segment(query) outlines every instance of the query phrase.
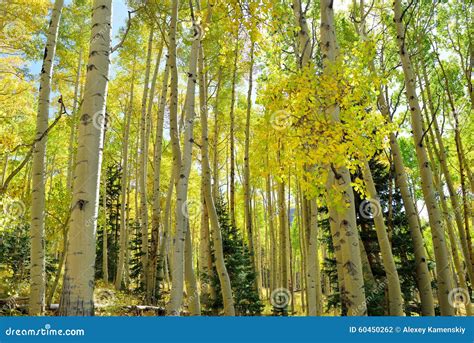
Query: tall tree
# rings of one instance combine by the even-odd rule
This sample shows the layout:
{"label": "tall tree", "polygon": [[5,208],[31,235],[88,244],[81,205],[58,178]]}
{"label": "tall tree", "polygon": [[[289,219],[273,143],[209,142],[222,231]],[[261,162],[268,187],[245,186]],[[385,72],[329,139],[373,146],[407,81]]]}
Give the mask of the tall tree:
{"label": "tall tree", "polygon": [[94,0],[92,7],[92,27],[83,104],[80,113],[80,119],[74,183],[66,261],[59,311],[60,315],[75,316],[88,316],[94,314],[94,303],[93,299],[96,237],[100,174],[102,159],[103,140],[111,49],[111,30],[112,0]]}
{"label": "tall tree", "polygon": [[[347,303],[349,311],[349,315],[366,315],[367,313],[361,259],[360,254],[358,233],[356,224],[354,198],[349,171],[346,166],[335,166],[331,163],[327,168],[328,174],[327,188],[329,200],[334,192],[335,197],[342,198],[345,205],[344,209],[338,211],[336,219],[330,214],[330,220],[337,230],[336,236],[341,237],[340,241],[342,254],[342,265],[344,272],[344,284],[347,295]],[[323,60],[323,73],[330,75],[334,72],[338,55],[338,46],[335,32],[333,2],[332,0],[322,0],[321,5],[321,49]],[[339,122],[339,103],[327,103],[325,112],[329,119],[334,123]],[[335,206],[329,201],[328,207]]]}
{"label": "tall tree", "polygon": [[453,307],[449,303],[448,295],[452,288],[451,281],[452,278],[449,266],[447,250],[444,234],[444,230],[441,218],[441,213],[438,206],[433,185],[433,177],[425,145],[423,140],[424,136],[421,111],[416,90],[416,80],[411,61],[407,47],[406,30],[403,20],[403,10],[400,0],[394,0],[394,19],[397,32],[397,41],[399,49],[399,54],[403,69],[407,97],[410,108],[414,143],[416,151],[416,155],[420,171],[422,189],[428,212],[431,231],[436,259],[437,281],[438,287],[438,297],[442,315],[454,315]]}
{"label": "tall tree", "polygon": [[43,62],[40,77],[40,82],[37,114],[36,123],[36,137],[33,150],[32,173],[32,194],[31,217],[31,254],[29,311],[30,315],[40,315],[44,311],[45,301],[45,237],[44,229],[45,207],[45,170],[46,148],[50,101],[51,85],[53,70],[53,62],[55,57],[61,14],[63,6],[63,0],[56,0],[52,11],[50,23],[48,28],[46,45],[44,51]]}
{"label": "tall tree", "polygon": [[[189,59],[189,66],[185,105],[185,109],[184,134],[182,155],[176,152],[174,157],[177,168],[176,199],[176,227],[173,239],[173,253],[172,286],[170,300],[167,311],[172,315],[179,315],[181,309],[183,298],[183,273],[185,261],[185,244],[189,223],[188,185],[192,159],[192,149],[194,144],[193,133],[193,124],[195,112],[195,85],[197,82],[197,63],[199,43],[199,30],[193,14],[192,3],[190,3],[193,28],[193,41],[191,47],[191,53]],[[178,138],[177,132],[172,132],[172,136],[174,148],[180,150]],[[170,33],[170,52],[172,38]],[[173,82],[173,73],[172,75],[172,84]],[[175,101],[172,97],[171,101]]]}

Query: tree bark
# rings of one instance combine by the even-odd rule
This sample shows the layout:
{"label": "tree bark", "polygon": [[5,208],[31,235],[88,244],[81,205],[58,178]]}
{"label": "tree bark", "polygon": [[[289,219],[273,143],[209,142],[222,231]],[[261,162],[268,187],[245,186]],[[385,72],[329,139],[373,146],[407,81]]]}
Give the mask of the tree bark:
{"label": "tree bark", "polygon": [[[346,208],[340,211],[332,211],[330,207],[335,207],[329,200],[328,205],[330,212],[330,220],[334,221],[334,232],[333,236],[339,236],[340,240],[342,256],[342,264],[344,276],[344,292],[348,295],[344,297],[347,303],[349,315],[367,315],[366,302],[359,245],[359,236],[356,223],[354,199],[349,170],[344,166],[327,166],[328,174],[328,184],[327,182],[328,199],[330,199],[332,193],[342,198]],[[321,3],[321,49],[323,57],[323,73],[330,75],[336,62],[338,50],[334,24],[333,0],[323,0]],[[327,115],[332,122],[339,122],[339,103],[328,104],[325,111]],[[333,218],[334,212],[338,212],[336,218]]]}
{"label": "tree bark", "polygon": [[207,108],[207,95],[204,71],[204,57],[202,45],[199,50],[199,66],[200,74],[199,91],[201,110],[201,161],[203,190],[205,203],[208,213],[211,226],[214,249],[214,254],[217,273],[221,288],[224,307],[224,314],[227,316],[235,316],[235,311],[231,284],[225,263],[223,251],[223,246],[220,227],[211,187],[211,175],[208,146],[208,128],[207,117],[208,113]]}
{"label": "tree bark", "polygon": [[97,218],[99,195],[99,185],[102,156],[108,78],[110,62],[109,56],[111,49],[111,26],[112,0],[94,0],[92,16],[92,33],[83,104],[81,108],[81,112],[78,136],[78,142],[72,203],[67,254],[59,314],[71,316],[89,316],[94,314],[94,304],[93,299]]}
{"label": "tree bark", "polygon": [[140,134],[139,163],[139,171],[138,186],[140,197],[140,217],[141,239],[141,281],[146,288],[147,281],[148,259],[149,253],[148,244],[149,240],[148,219],[147,179],[148,151],[148,146],[147,123],[148,119],[147,112],[147,106],[149,86],[149,81],[151,65],[151,57],[153,42],[153,27],[150,27],[146,64],[144,86],[141,107]]}
{"label": "tree bark", "polygon": [[434,250],[436,258],[436,268],[438,280],[438,297],[440,305],[441,315],[454,315],[453,307],[449,305],[448,295],[452,288],[450,271],[448,261],[447,247],[444,237],[444,231],[442,223],[441,214],[437,202],[433,185],[433,176],[423,139],[423,132],[421,111],[416,92],[415,77],[409,55],[405,45],[405,28],[402,19],[402,8],[400,0],[394,0],[394,19],[397,31],[397,41],[399,48],[399,53],[404,73],[405,79],[406,92],[410,108],[414,141],[421,179],[422,189],[428,212],[433,241]]}
{"label": "tree bark", "polygon": [[157,122],[156,127],[156,134],[154,152],[154,167],[153,190],[152,232],[152,241],[150,253],[149,266],[147,282],[147,296],[149,300],[154,303],[157,300],[155,296],[156,280],[156,272],[158,260],[159,249],[158,245],[159,241],[159,233],[162,220],[161,219],[161,191],[160,182],[161,168],[164,120],[167,96],[167,86],[169,78],[169,62],[167,58],[162,84],[160,101],[159,105]]}
{"label": "tree bark", "polygon": [[237,28],[236,39],[235,54],[234,58],[232,79],[231,98],[230,121],[230,130],[229,134],[230,146],[230,186],[230,210],[231,224],[236,227],[235,210],[235,136],[235,116],[236,90],[237,66],[239,43],[238,30]]}
{"label": "tree bark", "polygon": [[403,305],[404,304],[402,296],[398,274],[392,252],[390,241],[387,232],[383,216],[383,213],[370,168],[368,163],[365,159],[363,169],[363,176],[369,196],[369,201],[377,203],[373,206],[379,206],[373,212],[373,217],[378,241],[382,257],[382,261],[387,279],[389,306],[389,315],[394,316],[404,316]]}
{"label": "tree bark", "polygon": [[45,243],[44,239],[45,199],[45,166],[47,135],[43,134],[48,130],[49,109],[52,77],[53,73],[53,62],[55,55],[58,36],[60,18],[63,6],[63,0],[56,0],[52,11],[50,23],[47,34],[47,40],[44,52],[43,62],[40,77],[40,82],[37,114],[36,123],[36,141],[34,144],[32,166],[32,191],[31,214],[31,226],[30,231],[31,243],[30,282],[29,315],[42,315],[45,305]]}
{"label": "tree bark", "polygon": [[74,158],[74,145],[76,137],[77,119],[77,112],[79,100],[79,92],[81,75],[82,63],[82,48],[79,52],[78,63],[76,74],[74,89],[74,95],[73,104],[70,121],[70,127],[69,150],[69,155],[67,173],[67,179],[66,183],[67,189],[72,191],[72,186]]}
{"label": "tree bark", "polygon": [[[183,152],[180,160],[176,158],[181,154],[176,151],[174,155],[176,165],[179,166],[176,188],[176,228],[173,242],[172,285],[170,300],[167,309],[168,314],[173,315],[179,315],[183,300],[183,281],[184,253],[186,234],[189,220],[187,194],[189,177],[192,159],[192,150],[194,142],[193,135],[193,124],[195,112],[195,85],[197,81],[197,61],[198,55],[199,39],[194,38],[191,48],[191,53],[189,59],[189,66],[185,105],[185,111]],[[173,122],[173,131],[171,137],[174,141],[173,145],[175,149],[180,150],[177,132],[177,122]],[[175,73],[173,69],[172,78],[171,101],[174,102],[177,98],[173,92],[177,91],[177,81]],[[170,38],[170,54],[176,57],[176,53],[171,47],[176,42],[172,43]],[[196,22],[193,17],[193,33],[197,34]],[[176,63],[170,65],[170,67],[175,69]],[[172,21],[174,16],[174,7],[173,9]],[[175,86],[172,82],[176,82]]]}
{"label": "tree bark", "polygon": [[121,199],[120,220],[120,246],[118,254],[118,259],[115,280],[115,288],[119,291],[122,287],[122,282],[124,274],[126,254],[128,247],[128,241],[127,237],[128,235],[127,214],[128,202],[127,204],[129,157],[128,159],[129,149],[129,141],[131,120],[133,115],[134,87],[135,79],[135,64],[132,71],[130,90],[129,101],[127,112],[125,116],[125,124],[122,149],[122,164],[121,191],[120,195]]}

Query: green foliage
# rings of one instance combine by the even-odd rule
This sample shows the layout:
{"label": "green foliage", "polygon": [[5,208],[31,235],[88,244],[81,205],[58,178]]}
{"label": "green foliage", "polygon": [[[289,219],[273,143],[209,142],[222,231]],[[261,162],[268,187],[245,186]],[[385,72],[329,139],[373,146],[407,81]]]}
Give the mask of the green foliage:
{"label": "green foliage", "polygon": [[[263,305],[255,288],[256,275],[252,266],[251,256],[247,246],[246,246],[240,233],[236,227],[231,224],[228,211],[224,202],[221,198],[216,201],[216,207],[222,236],[223,250],[225,262],[231,283],[234,297],[236,314],[241,315],[257,315],[261,313]],[[218,296],[214,300],[210,305],[210,309],[217,312],[223,308],[223,301],[221,295],[221,289],[216,270],[210,281]]]}
{"label": "green foliage", "polygon": [[[106,188],[105,186],[106,196],[106,203],[104,209],[103,196],[103,192],[100,197],[98,232],[100,232],[97,238],[96,271],[96,278],[103,278],[103,248],[104,230],[107,230],[107,242],[108,252],[107,257],[109,281],[113,281],[116,274],[119,246],[119,238],[118,234],[120,230],[120,193],[121,171],[120,167],[114,164],[106,166],[105,170]],[[104,212],[107,215],[104,217]]]}
{"label": "green foliage", "polygon": [[28,280],[29,272],[28,272],[30,244],[29,235],[29,225],[20,225],[11,230],[4,230],[0,232],[0,298],[18,294],[22,284]]}

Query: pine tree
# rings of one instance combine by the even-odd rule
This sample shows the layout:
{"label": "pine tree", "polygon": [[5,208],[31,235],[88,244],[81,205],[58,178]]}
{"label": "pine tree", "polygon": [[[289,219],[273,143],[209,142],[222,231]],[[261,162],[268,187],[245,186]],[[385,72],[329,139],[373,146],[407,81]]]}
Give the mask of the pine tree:
{"label": "pine tree", "polygon": [[[221,230],[224,256],[225,262],[229,275],[234,295],[234,302],[235,310],[237,315],[259,315],[263,309],[263,305],[259,297],[258,291],[254,287],[256,280],[256,275],[254,270],[250,253],[248,247],[244,242],[241,234],[237,228],[231,224],[231,219],[228,212],[227,206],[220,196],[215,204]],[[215,265],[215,261],[213,261],[214,272],[212,277],[209,281],[212,285],[218,295],[211,305],[209,310],[213,312],[219,312],[223,307],[223,302],[221,294],[221,288]]]}

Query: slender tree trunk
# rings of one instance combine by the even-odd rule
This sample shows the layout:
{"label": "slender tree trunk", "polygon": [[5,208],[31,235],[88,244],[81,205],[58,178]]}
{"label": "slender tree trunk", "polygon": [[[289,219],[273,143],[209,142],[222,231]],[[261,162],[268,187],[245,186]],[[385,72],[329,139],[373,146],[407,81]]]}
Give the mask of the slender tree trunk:
{"label": "slender tree trunk", "polygon": [[131,120],[133,115],[134,87],[135,77],[135,65],[132,71],[130,90],[128,109],[126,114],[122,150],[122,166],[121,189],[120,229],[120,246],[118,254],[118,259],[115,280],[115,288],[119,290],[122,288],[122,282],[124,274],[124,267],[129,264],[125,264],[126,254],[128,247],[127,233],[128,231],[127,218],[128,204],[127,200],[128,182],[128,168],[129,160],[128,156],[129,152],[129,141]]}
{"label": "slender tree trunk", "polygon": [[157,300],[155,296],[156,282],[156,274],[159,251],[158,242],[159,244],[159,233],[162,222],[161,215],[161,191],[160,182],[161,168],[164,120],[167,96],[167,86],[169,78],[169,61],[167,60],[164,75],[163,77],[156,129],[156,134],[154,152],[153,206],[152,219],[152,241],[150,253],[149,266],[147,282],[147,298],[154,303]]}
{"label": "slender tree trunk", "polygon": [[201,296],[202,302],[209,308],[211,296],[211,287],[210,283],[212,272],[212,261],[210,240],[211,240],[209,224],[209,217],[204,194],[204,182],[202,177],[201,179],[201,202],[203,206],[201,217],[199,252],[199,269],[201,289]]}
{"label": "slender tree trunk", "polygon": [[298,28],[299,28],[298,35],[298,50],[299,54],[298,59],[298,63],[300,68],[307,66],[310,61],[312,52],[312,43],[310,37],[310,33],[308,25],[306,21],[305,15],[302,8],[300,0],[293,0],[292,5],[293,10]]}
{"label": "slender tree trunk", "polygon": [[190,314],[197,316],[201,315],[200,304],[200,298],[197,284],[197,280],[195,274],[193,264],[193,260],[192,245],[191,236],[189,225],[188,227],[186,232],[185,245],[185,276],[187,295],[187,300],[189,308]]}
{"label": "slender tree trunk", "polygon": [[399,48],[399,53],[405,77],[406,92],[411,112],[413,137],[420,171],[422,189],[428,212],[433,241],[434,250],[436,258],[436,265],[438,289],[438,297],[440,305],[441,315],[454,315],[453,307],[449,305],[448,295],[452,288],[450,271],[448,261],[447,247],[444,237],[444,233],[441,216],[433,187],[433,177],[423,139],[423,132],[421,112],[416,92],[415,77],[409,55],[405,45],[405,29],[402,16],[402,8],[400,0],[394,0],[394,18],[397,31],[397,40]]}
{"label": "slender tree trunk", "polygon": [[78,64],[76,74],[74,89],[74,94],[73,105],[70,120],[70,125],[69,150],[69,154],[66,183],[67,189],[72,191],[72,184],[73,174],[72,176],[74,161],[74,144],[76,139],[77,117],[77,112],[79,100],[79,93],[80,85],[83,54],[82,49],[79,51]]}
{"label": "slender tree trunk", "polygon": [[307,264],[306,271],[307,275],[308,299],[308,315],[313,316],[318,316],[322,315],[322,299],[321,288],[320,267],[318,243],[318,232],[319,232],[317,215],[318,215],[316,200],[315,199],[307,200],[302,200],[307,202],[307,206],[308,214],[310,214],[309,223],[310,225],[307,231],[308,238],[307,253]]}
{"label": "slender tree trunk", "polygon": [[[193,137],[193,126],[195,107],[195,85],[197,81],[197,62],[198,56],[199,40],[195,37],[192,44],[189,65],[188,78],[185,105],[184,138],[182,160],[178,160],[180,153],[174,152],[175,163],[179,166],[176,189],[176,228],[175,235],[173,239],[174,244],[172,270],[172,286],[170,300],[167,311],[171,315],[179,315],[183,300],[183,281],[184,253],[186,234],[189,219],[187,195],[189,177],[192,159],[192,150],[194,142]],[[177,133],[177,123],[173,123],[173,131],[171,137],[174,141],[173,145],[175,149],[180,150]],[[175,101],[174,93],[177,89],[177,83],[173,86],[173,78],[177,76],[172,73],[172,77],[171,102]],[[197,33],[196,23],[193,17],[193,33]],[[176,52],[171,53],[173,43],[170,45],[170,55],[176,56]],[[175,69],[176,64],[170,64],[170,68]],[[174,10],[173,8],[172,21],[174,16]]]}
{"label": "slender tree trunk", "polygon": [[148,237],[149,233],[148,226],[148,211],[147,188],[148,143],[147,124],[147,105],[149,86],[149,81],[151,65],[151,58],[153,42],[153,27],[150,27],[148,42],[148,47],[146,63],[144,86],[141,107],[140,133],[139,164],[139,171],[138,186],[140,198],[140,217],[141,239],[141,262],[142,266],[141,273],[141,282],[146,286],[147,281],[148,259],[149,254],[148,247]]}
{"label": "slender tree trunk", "polygon": [[224,307],[224,314],[227,316],[235,316],[235,311],[231,284],[225,263],[223,251],[223,246],[220,227],[211,188],[211,174],[209,158],[208,146],[207,99],[207,95],[204,71],[204,59],[202,45],[199,50],[199,59],[200,81],[199,85],[201,112],[201,161],[203,189],[205,202],[210,220],[214,250],[214,254],[217,273],[221,288]]}
{"label": "slender tree trunk", "polygon": [[234,60],[233,67],[231,95],[230,123],[230,134],[229,138],[230,142],[230,186],[230,210],[231,224],[236,227],[235,210],[235,136],[235,116],[236,90],[237,66],[239,43],[238,30],[237,28],[236,38],[236,42]]}
{"label": "slender tree trunk", "polygon": [[[428,107],[432,118],[427,122],[432,123],[436,139],[436,143],[434,139],[432,140],[433,148],[437,142],[439,147],[437,156],[443,173],[445,178],[446,185],[448,190],[451,204],[456,224],[461,242],[462,251],[470,280],[473,280],[473,265],[471,261],[470,252],[466,232],[463,223],[462,208],[458,200],[458,196],[455,189],[450,171],[448,167],[447,160],[446,149],[443,142],[437,120],[431,92],[430,82],[426,72],[426,68],[423,64],[422,68],[423,74],[423,78],[425,82],[425,87],[422,85],[420,76],[420,83],[422,99],[425,99],[423,87],[426,91]],[[457,135],[455,126],[455,142]],[[469,223],[467,216],[465,222]]]}
{"label": "slender tree trunk", "polygon": [[370,168],[368,162],[364,160],[363,172],[363,176],[367,189],[369,197],[369,200],[373,206],[379,206],[373,212],[375,228],[382,257],[383,266],[386,274],[387,280],[389,304],[389,314],[392,316],[404,316],[403,305],[404,304],[402,296],[398,274],[392,252],[392,250],[385,225],[380,202],[375,186]]}
{"label": "slender tree trunk", "polygon": [[[328,198],[334,192],[337,197],[342,197],[344,203],[348,206],[338,214],[336,218],[332,218],[335,222],[335,234],[341,236],[342,263],[344,274],[344,284],[347,295],[346,299],[349,311],[348,315],[367,315],[365,294],[359,245],[359,236],[356,223],[354,199],[349,170],[344,166],[336,166],[331,165],[328,169],[329,178],[328,187]],[[331,69],[337,58],[338,49],[334,23],[333,0],[321,0],[321,49],[323,56],[323,72],[329,75],[332,73]],[[326,108],[326,113],[332,122],[339,122],[339,103],[329,104]],[[328,206],[331,209],[334,205],[329,201]]]}
{"label": "slender tree trunk", "polygon": [[[435,316],[434,303],[431,285],[431,279],[427,264],[426,251],[424,245],[424,241],[421,232],[421,228],[419,224],[418,211],[416,210],[414,201],[411,195],[401,151],[395,134],[390,132],[389,141],[395,173],[395,182],[401,194],[404,208],[407,218],[414,249],[416,269],[416,276],[417,286],[420,294],[421,306],[421,314],[425,316]],[[378,98],[378,104],[384,117],[390,120],[391,117],[387,102],[381,88]],[[372,69],[376,70],[371,61]]]}
{"label": "slender tree trunk", "polygon": [[31,213],[31,226],[30,230],[31,246],[29,312],[30,315],[40,315],[43,313],[45,304],[45,243],[44,239],[45,199],[45,167],[47,135],[44,134],[48,128],[49,109],[52,77],[53,73],[53,61],[55,57],[56,47],[58,37],[59,25],[63,4],[63,0],[56,0],[52,11],[50,23],[47,34],[47,40],[44,52],[43,61],[40,77],[40,81],[38,105],[36,124],[36,139],[33,151],[32,164],[32,190]]}
{"label": "slender tree trunk", "polygon": [[[104,184],[103,203],[102,207],[103,207],[103,234],[102,257],[102,263],[103,281],[107,284],[109,279],[108,268],[108,245],[107,222],[107,190],[106,175],[104,175]],[[105,136],[104,139],[105,142]]]}
{"label": "slender tree trunk", "polygon": [[[250,172],[250,162],[249,158],[250,140],[250,127],[251,113],[252,99],[253,77],[254,53],[255,43],[251,42],[250,53],[249,84],[247,98],[247,106],[246,117],[245,136],[244,159],[244,208],[245,222],[248,238],[248,242],[252,265],[255,272],[257,265],[253,240],[252,209],[251,205]],[[258,276],[255,280],[255,288],[258,293]]]}
{"label": "slender tree trunk", "polygon": [[96,235],[100,175],[102,156],[108,78],[110,62],[109,56],[111,49],[111,30],[112,0],[93,0],[92,29],[90,45],[90,50],[83,105],[82,103],[78,139],[78,143],[72,204],[65,272],[59,311],[60,315],[74,315],[89,316],[94,314],[94,305],[93,298],[95,263]]}
{"label": "slender tree trunk", "polygon": [[216,201],[219,195],[219,159],[218,155],[219,137],[219,103],[222,80],[222,69],[220,68],[218,73],[218,77],[216,94],[215,98],[214,119],[214,135],[213,140],[214,138],[213,147],[213,182],[214,182],[212,190],[213,192],[213,196]]}
{"label": "slender tree trunk", "polygon": [[[452,223],[450,219],[451,217],[449,213],[440,178],[435,168],[433,173],[435,185],[440,197],[441,208],[443,212],[443,217],[446,224],[449,239],[451,248],[451,254],[454,266],[454,269],[458,277],[459,286],[464,289],[468,290],[464,272],[458,253],[458,246]],[[440,154],[435,144],[432,144],[435,140],[431,127],[429,130],[430,136],[430,140],[427,139],[427,151],[432,165],[435,166],[434,156],[437,156],[439,161],[439,156]],[[472,313],[470,304],[467,304],[466,309],[467,314],[471,317]]]}
{"label": "slender tree trunk", "polygon": [[289,290],[290,286],[289,264],[289,260],[288,231],[288,225],[285,193],[285,185],[282,180],[277,183],[278,219],[279,217],[280,244],[279,265],[280,269],[279,272],[281,276],[280,283],[280,287]]}
{"label": "slender tree trunk", "polygon": [[272,188],[270,175],[266,175],[266,188],[267,208],[269,228],[270,238],[270,252],[271,256],[270,261],[271,261],[270,276],[270,289],[272,293],[277,287],[277,268],[278,270],[277,263],[277,250],[275,233],[274,220],[274,215],[272,199]]}
{"label": "slender tree trunk", "polygon": [[79,51],[78,64],[76,74],[74,89],[74,95],[73,104],[70,121],[70,126],[69,151],[69,155],[67,173],[67,178],[66,185],[68,190],[72,190],[72,182],[73,174],[72,176],[74,161],[74,145],[76,137],[77,119],[77,112],[79,100],[79,92],[81,75],[82,63],[82,50]]}

